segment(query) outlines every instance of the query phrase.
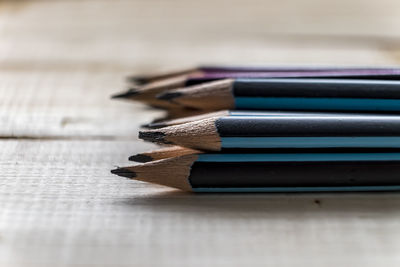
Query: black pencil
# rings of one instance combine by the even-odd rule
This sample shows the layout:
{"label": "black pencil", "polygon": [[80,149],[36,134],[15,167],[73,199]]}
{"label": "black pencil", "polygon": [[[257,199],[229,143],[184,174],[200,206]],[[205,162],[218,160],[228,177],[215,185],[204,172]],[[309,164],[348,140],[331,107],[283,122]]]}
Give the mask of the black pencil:
{"label": "black pencil", "polygon": [[221,73],[226,72],[230,73],[235,72],[299,72],[322,71],[385,71],[389,71],[395,73],[399,69],[394,67],[377,67],[337,66],[222,66],[214,65],[216,66],[209,65],[211,66],[202,66],[170,71],[144,75],[134,75],[128,76],[128,81],[133,83],[140,84],[144,84],[160,80],[177,76],[188,75],[192,75],[210,73]]}
{"label": "black pencil", "polygon": [[229,149],[226,148],[221,151],[204,151],[178,146],[168,146],[152,150],[143,152],[130,156],[129,160],[134,162],[143,163],[164,159],[178,157],[186,155],[198,155],[207,153],[207,157],[214,157],[220,154],[226,155],[224,157],[241,157],[257,157],[257,155],[266,154],[282,155],[282,154],[305,155],[310,155],[313,153],[317,155],[322,153],[325,154],[329,153],[337,155],[344,153],[348,155],[352,154],[356,155],[361,154],[370,154],[383,155],[387,153],[391,154],[400,152],[399,148],[394,148],[390,149],[386,148],[325,148],[301,149],[291,148],[284,149],[280,148],[279,149],[263,148],[243,148],[239,149],[237,148]]}
{"label": "black pencil", "polygon": [[159,99],[165,100],[188,107],[211,110],[236,109],[267,109],[290,110],[324,110],[347,111],[400,111],[400,81],[352,80],[328,79],[227,79],[194,86],[188,88],[172,90],[164,93],[158,96]]}
{"label": "black pencil", "polygon": [[219,151],[223,148],[342,148],[400,148],[400,116],[392,115],[338,116],[224,116],[205,119],[173,126],[139,132],[139,138],[149,141],[166,144],[174,144],[191,148],[215,151]]}
{"label": "black pencil", "polygon": [[154,98],[156,95],[166,90],[175,89],[189,86],[200,85],[207,82],[231,78],[237,79],[242,78],[256,79],[265,78],[320,78],[343,79],[360,79],[367,80],[371,79],[384,80],[392,79],[396,80],[400,79],[400,69],[339,69],[302,71],[272,71],[258,72],[260,71],[218,72],[206,73],[203,75],[196,72],[198,74],[182,74],[175,76],[167,76],[163,79],[153,81],[119,94],[114,95],[113,98],[118,98],[127,99],[144,102],[146,103],[163,105],[163,103]]}
{"label": "black pencil", "polygon": [[192,84],[197,81],[214,79],[240,77],[247,77],[242,75],[244,74],[250,77],[266,77],[297,77],[301,76],[314,77],[363,77],[367,79],[371,78],[384,79],[399,79],[400,69],[396,67],[354,67],[332,66],[268,66],[264,67],[238,66],[201,66],[196,68],[190,68],[167,72],[144,75],[132,75],[128,77],[128,81],[136,85],[143,85],[165,79],[186,76],[188,84]]}
{"label": "black pencil", "polygon": [[133,179],[167,186],[187,191],[202,192],[310,192],[333,191],[387,191],[400,190],[400,153],[287,153],[283,154],[214,154],[189,155],[159,160],[133,166],[120,168],[112,170],[113,174]]}
{"label": "black pencil", "polygon": [[356,116],[360,115],[364,117],[365,113],[340,113],[328,112],[292,111],[282,111],[274,110],[270,111],[266,110],[220,110],[222,111],[209,112],[198,115],[181,117],[175,119],[165,120],[158,120],[158,121],[142,125],[145,128],[152,129],[156,129],[195,121],[209,118],[227,116],[336,116]]}
{"label": "black pencil", "polygon": [[112,95],[112,99],[132,100],[139,101],[151,106],[159,108],[175,108],[178,106],[172,103],[168,103],[165,101],[161,101],[155,97],[159,93],[165,90],[178,88],[184,86],[185,82],[186,76],[178,76],[174,77],[170,77],[165,79],[159,80],[154,81],[144,85],[137,87],[131,88],[126,91]]}

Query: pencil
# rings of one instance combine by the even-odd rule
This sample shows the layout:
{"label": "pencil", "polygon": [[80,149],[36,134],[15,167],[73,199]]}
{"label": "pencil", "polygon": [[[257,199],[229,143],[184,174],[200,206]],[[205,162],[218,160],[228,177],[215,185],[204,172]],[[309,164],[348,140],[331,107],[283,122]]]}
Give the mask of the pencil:
{"label": "pencil", "polygon": [[212,154],[188,155],[154,161],[134,166],[120,168],[110,171],[114,174],[140,181],[158,184],[187,191],[202,192],[304,192],[347,191],[395,191],[400,190],[400,153],[293,153],[271,154]]}
{"label": "pencil", "polygon": [[323,72],[354,72],[359,71],[365,73],[381,75],[386,75],[399,74],[399,68],[393,67],[382,67],[378,68],[374,67],[358,67],[330,66],[200,66],[196,68],[190,68],[145,75],[134,75],[128,76],[128,81],[140,85],[177,76],[187,75],[196,77],[197,76],[206,76],[209,74],[235,73],[248,72]]}
{"label": "pencil", "polygon": [[341,116],[231,116],[216,117],[157,129],[139,131],[139,138],[144,140],[162,144],[173,144],[195,149],[219,151],[223,148],[342,148],[400,148],[400,116],[392,115]]}
{"label": "pencil", "polygon": [[400,111],[400,81],[356,80],[330,79],[226,79],[193,86],[189,88],[172,90],[159,95],[157,98],[188,107],[210,110],[237,109],[270,109],[293,110],[322,110],[351,111]]}
{"label": "pencil", "polygon": [[255,110],[220,110],[222,111],[209,112],[198,115],[182,117],[174,119],[166,120],[158,120],[158,121],[142,125],[142,127],[150,129],[156,129],[195,121],[214,117],[229,116],[301,116],[299,115],[308,116],[365,116],[365,113],[344,113],[322,112],[312,112],[290,111],[286,111],[272,110],[274,111],[262,110],[257,111]]}
{"label": "pencil", "polygon": [[178,88],[184,86],[185,82],[186,76],[177,76],[166,79],[160,80],[155,81],[139,87],[131,88],[124,92],[115,94],[110,97],[113,99],[123,99],[139,101],[151,106],[161,108],[174,108],[178,106],[172,103],[168,103],[165,101],[161,101],[155,97],[159,93],[165,90]]}
{"label": "pencil", "polygon": [[214,152],[210,151],[207,152],[179,146],[169,146],[163,147],[154,150],[142,152],[129,157],[129,160],[140,163],[145,163],[158,160],[177,157],[187,155],[192,155],[194,154],[199,155],[205,153],[211,158],[219,154],[225,154],[229,157],[234,154],[240,155],[249,155],[252,157],[256,154],[270,154],[274,153],[277,155],[291,153],[296,153],[296,155],[305,155],[313,153],[334,153],[337,155],[344,152],[347,154],[351,153],[355,154],[360,153],[379,153],[383,155],[382,152],[388,153],[399,152],[399,149],[395,149],[363,148],[351,149],[345,148],[328,148],[300,149],[291,148],[285,149],[270,149],[272,148],[264,149],[263,148],[257,149],[253,148],[247,149],[225,149],[221,151]]}
{"label": "pencil", "polygon": [[163,105],[163,103],[155,100],[155,96],[163,91],[173,89],[196,85],[200,85],[207,82],[229,78],[249,78],[253,79],[268,78],[323,78],[352,79],[356,78],[361,79],[400,79],[400,69],[359,69],[357,70],[340,69],[336,70],[326,70],[298,71],[285,71],[279,72],[275,71],[259,72],[215,72],[199,74],[197,71],[196,74],[186,74],[175,76],[167,77],[164,79],[154,81],[132,90],[114,95],[112,98],[123,98],[148,103],[150,100],[152,105],[156,104]]}
{"label": "pencil", "polygon": [[143,163],[162,159],[175,157],[192,154],[198,154],[202,153],[201,151],[187,148],[178,146],[168,146],[170,147],[166,147],[151,151],[139,153],[140,154],[133,155],[129,157],[129,160],[132,161]]}

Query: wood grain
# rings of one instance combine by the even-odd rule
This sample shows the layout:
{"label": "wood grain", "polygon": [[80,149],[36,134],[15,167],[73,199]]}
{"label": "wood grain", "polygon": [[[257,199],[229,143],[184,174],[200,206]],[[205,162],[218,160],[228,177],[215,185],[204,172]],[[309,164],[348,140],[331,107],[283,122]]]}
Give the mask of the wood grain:
{"label": "wood grain", "polygon": [[0,204],[1,215],[0,226],[0,257],[2,266],[127,266],[135,264],[142,266],[159,266],[262,265],[267,263],[284,266],[294,265],[309,266],[361,265],[368,266],[384,265],[395,266],[400,243],[398,232],[400,225],[400,194],[310,194],[306,195],[262,194],[188,194],[115,176],[108,174],[115,161],[126,165],[126,155],[131,152],[134,145],[138,149],[146,149],[128,141],[1,141]]}
{"label": "wood grain", "polygon": [[400,199],[398,194],[243,194],[218,194],[204,195],[188,194],[153,185],[123,179],[108,173],[111,168],[132,164],[127,161],[128,156],[156,147],[137,140],[138,125],[162,114],[147,109],[142,105],[109,100],[111,94],[125,89],[123,77],[129,74],[189,67],[199,64],[300,64],[391,65],[399,63],[399,48],[400,2],[395,0],[370,1],[358,0],[329,2],[316,0],[286,1],[233,0],[229,1],[142,0],[22,1],[0,1],[0,266],[10,267],[33,266],[260,266],[399,266],[400,234],[399,230]]}

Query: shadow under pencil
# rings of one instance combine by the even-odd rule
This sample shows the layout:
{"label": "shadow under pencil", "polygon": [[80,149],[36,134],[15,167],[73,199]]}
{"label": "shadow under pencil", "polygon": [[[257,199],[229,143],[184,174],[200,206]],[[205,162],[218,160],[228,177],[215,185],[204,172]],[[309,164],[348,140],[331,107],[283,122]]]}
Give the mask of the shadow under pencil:
{"label": "shadow under pencil", "polygon": [[215,217],[241,217],[245,214],[260,217],[264,217],[289,215],[298,215],[306,213],[322,213],[329,218],[342,214],[362,215],[366,213],[377,213],[381,216],[391,216],[400,209],[400,194],[395,192],[363,193],[278,193],[271,194],[259,193],[238,194],[232,193],[216,193],[198,194],[172,190],[166,192],[143,196],[134,197],[123,200],[121,204],[127,206],[133,206],[142,205],[151,210],[158,212],[183,213],[189,213],[195,216],[202,216],[206,213]]}

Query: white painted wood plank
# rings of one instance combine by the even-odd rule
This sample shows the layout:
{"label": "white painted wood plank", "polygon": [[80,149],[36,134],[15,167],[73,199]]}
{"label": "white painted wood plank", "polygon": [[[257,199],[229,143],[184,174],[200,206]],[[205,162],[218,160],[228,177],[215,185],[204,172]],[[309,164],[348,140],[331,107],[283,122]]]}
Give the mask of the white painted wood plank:
{"label": "white painted wood plank", "polygon": [[7,137],[54,137],[112,139],[119,138],[137,139],[137,134],[140,124],[146,123],[163,114],[159,111],[151,111],[143,105],[132,102],[124,102],[110,99],[110,95],[124,89],[123,74],[117,71],[81,71],[83,70],[65,72],[53,71],[30,71],[17,72],[0,72],[0,136]]}
{"label": "white painted wood plank", "polygon": [[217,194],[205,195],[187,194],[161,187],[128,180],[110,174],[113,163],[126,164],[126,157],[145,148],[145,143],[116,141],[11,141],[0,141],[1,152],[0,157],[0,266],[202,266],[399,266],[400,260],[398,252],[400,248],[400,195],[395,193],[385,194],[276,194]]}

